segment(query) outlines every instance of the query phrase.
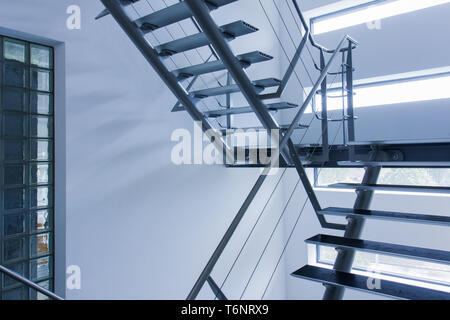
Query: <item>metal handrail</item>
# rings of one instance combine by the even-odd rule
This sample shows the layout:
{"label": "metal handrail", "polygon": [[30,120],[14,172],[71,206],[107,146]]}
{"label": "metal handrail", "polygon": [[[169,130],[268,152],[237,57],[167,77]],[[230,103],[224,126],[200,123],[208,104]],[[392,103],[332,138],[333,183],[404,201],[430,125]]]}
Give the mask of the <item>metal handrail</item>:
{"label": "metal handrail", "polygon": [[296,126],[304,112],[316,93],[316,91],[319,87],[327,75],[329,70],[337,55],[341,50],[346,42],[349,41],[351,42],[351,36],[345,35],[339,43],[335,50],[333,50],[333,53],[328,62],[322,71],[318,79],[311,90],[301,107],[295,116],[292,122],[284,136],[279,146],[279,149],[283,149],[286,145],[292,134]]}
{"label": "metal handrail", "polygon": [[1,265],[0,266],[0,271],[13,279],[19,282],[20,282],[26,286],[35,290],[45,295],[46,296],[55,300],[64,300],[63,298],[44,288],[40,286],[26,278],[15,272]]}

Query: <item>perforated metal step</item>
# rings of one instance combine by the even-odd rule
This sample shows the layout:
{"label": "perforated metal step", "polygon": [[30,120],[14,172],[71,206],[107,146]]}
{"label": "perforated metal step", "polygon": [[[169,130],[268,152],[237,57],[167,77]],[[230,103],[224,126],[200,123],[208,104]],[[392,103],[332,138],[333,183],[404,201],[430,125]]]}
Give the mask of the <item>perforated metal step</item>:
{"label": "perforated metal step", "polygon": [[[246,107],[234,108],[215,110],[206,112],[205,115],[212,118],[217,117],[229,115],[241,114],[252,113],[254,112],[252,108],[248,106]],[[288,109],[298,107],[298,105],[290,103],[284,102],[279,103],[267,104],[266,106],[269,111],[275,111],[283,109]]]}
{"label": "perforated metal step", "polygon": [[[155,30],[183,20],[192,17],[192,14],[185,2],[183,1],[154,12],[138,19],[135,22],[138,27],[145,33],[147,33]],[[211,10],[216,9],[220,7],[238,1],[236,0],[208,0],[204,1]]]}
{"label": "perforated metal step", "polygon": [[[192,92],[191,91],[191,95],[195,97],[200,99],[219,95],[235,93],[240,92],[240,88],[235,84],[232,85],[205,89]],[[267,88],[272,87],[279,85],[281,81],[277,79],[273,78],[266,79],[258,80],[252,82],[255,87],[255,91],[260,92]]]}
{"label": "perforated metal step", "polygon": [[318,211],[318,214],[323,215],[327,215],[358,218],[365,219],[389,220],[406,222],[426,224],[440,225],[445,226],[450,226],[450,216],[443,216],[420,214],[403,213],[395,212],[382,211],[370,210],[362,210],[346,208],[339,208],[331,207]]}
{"label": "perforated metal step", "polygon": [[[194,76],[209,73],[219,71],[227,69],[221,60],[217,60],[209,62],[183,68],[172,71],[176,77],[180,80],[186,79]],[[263,53],[259,51],[252,52],[236,56],[240,62],[243,68],[247,68],[254,63],[257,63],[271,60],[273,57],[269,55]]]}
{"label": "perforated metal step", "polygon": [[[156,47],[156,51],[158,52],[160,56],[167,56],[205,46],[209,44],[209,40],[204,33],[198,33],[196,34],[175,40],[174,40]],[[229,41],[237,37],[249,34],[258,31],[258,29],[243,21],[241,20],[225,25],[220,28],[225,38]]]}
{"label": "perforated metal step", "polygon": [[382,280],[380,289],[370,289],[367,284],[371,279],[365,276],[331,270],[308,265],[307,265],[291,274],[295,277],[331,285],[335,285],[366,292],[394,298],[409,300],[450,300],[450,293],[428,289],[416,286],[408,285],[391,281]]}

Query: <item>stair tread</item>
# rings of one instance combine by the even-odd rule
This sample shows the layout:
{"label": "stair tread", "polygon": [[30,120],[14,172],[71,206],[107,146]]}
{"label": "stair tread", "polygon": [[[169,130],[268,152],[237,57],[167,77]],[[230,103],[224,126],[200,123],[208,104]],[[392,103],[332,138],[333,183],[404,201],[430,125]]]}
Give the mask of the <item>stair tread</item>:
{"label": "stair tread", "polygon": [[[254,112],[252,108],[249,106],[245,106],[247,107],[241,107],[225,109],[215,110],[205,112],[205,115],[209,117],[216,117],[235,114],[239,114],[252,113]],[[284,102],[279,102],[281,103],[277,103],[267,104],[266,106],[268,110],[273,111],[282,109],[286,109],[298,107],[298,105],[290,103]]]}
{"label": "stair tread", "polygon": [[[184,1],[183,1],[154,12],[135,20],[136,25],[145,33],[147,33],[191,17],[192,13]],[[238,0],[209,0],[205,2],[211,10],[237,1]]]}
{"label": "stair tread", "polygon": [[281,80],[274,78],[266,78],[268,79],[264,79],[253,81],[253,83],[255,86],[259,86],[265,88],[267,88],[277,86],[281,84]]}
{"label": "stair tread", "polygon": [[[180,79],[185,79],[194,76],[214,72],[219,71],[227,69],[221,60],[217,60],[209,62],[178,69],[173,71],[176,77]],[[247,67],[254,63],[262,62],[267,61],[274,58],[266,54],[259,51],[255,51],[250,53],[242,54],[237,56],[238,60],[240,60],[243,65],[243,67]]]}
{"label": "stair tread", "polygon": [[382,280],[380,289],[369,289],[367,285],[369,277],[317,267],[309,265],[307,265],[291,274],[295,277],[314,281],[332,285],[336,285],[348,288],[395,298],[410,300],[450,300],[450,293],[420,287],[386,280]]}
{"label": "stair tread", "polygon": [[[220,95],[231,93],[235,93],[240,92],[240,88],[235,84],[219,87],[203,89],[196,91],[191,92],[190,94],[195,97],[199,98],[203,98]],[[252,81],[255,87],[255,90],[261,91],[267,88],[279,85],[280,80],[273,78],[266,79]]]}
{"label": "stair tread", "polygon": [[317,212],[322,215],[346,216],[357,217],[367,219],[395,220],[399,221],[417,223],[427,224],[442,225],[450,226],[450,216],[443,216],[423,214],[419,214],[405,213],[385,211],[371,210],[365,210],[346,208],[341,208],[332,207],[321,210]]}
{"label": "stair tread", "polygon": [[[221,129],[220,132],[225,135],[236,134],[233,132],[231,131],[235,130],[251,130],[262,131],[266,131],[268,130],[261,126],[255,126],[253,127],[248,127],[238,128],[236,127],[228,129]],[[309,128],[309,127],[310,126],[306,125],[299,124],[298,126],[293,129],[297,130],[301,130]],[[281,130],[285,130],[290,126],[288,125],[281,125],[280,128]],[[250,147],[249,149],[260,149],[258,148],[254,148]],[[265,149],[264,147],[261,149]],[[247,148],[249,147],[244,147]]]}
{"label": "stair tread", "polygon": [[322,245],[336,247],[342,247],[367,252],[374,252],[389,255],[411,258],[432,262],[443,263],[450,264],[450,252],[439,250],[392,244],[366,240],[354,239],[321,234],[319,234],[304,241],[310,244]]}
{"label": "stair tread", "polygon": [[339,183],[330,185],[328,186],[334,188],[348,189],[371,190],[378,191],[376,190],[383,191],[397,191],[401,192],[403,191],[410,192],[437,193],[450,193],[450,187],[425,186],[419,186],[399,185],[379,184],[367,185],[348,183]]}
{"label": "stair tread", "polygon": [[[204,46],[210,44],[207,36],[203,33],[198,33],[193,35],[171,41],[160,45],[155,48],[160,55],[165,56],[190,50]],[[220,27],[226,39],[231,40],[237,37],[252,33],[258,31],[258,29],[245,22],[241,20],[239,20]]]}
{"label": "stair tread", "polygon": [[[105,9],[100,12],[95,18],[95,20],[97,20],[104,17],[109,15],[110,14],[109,10],[105,8]],[[140,0],[119,0],[122,6],[127,6],[139,1]]]}

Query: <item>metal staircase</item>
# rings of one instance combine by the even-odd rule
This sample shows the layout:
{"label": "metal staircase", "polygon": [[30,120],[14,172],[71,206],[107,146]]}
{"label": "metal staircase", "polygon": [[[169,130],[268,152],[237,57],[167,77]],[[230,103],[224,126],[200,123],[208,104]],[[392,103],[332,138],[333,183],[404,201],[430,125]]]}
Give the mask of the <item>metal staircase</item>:
{"label": "metal staircase", "polygon": [[[187,111],[194,121],[200,122],[203,130],[224,154],[228,167],[260,167],[264,169],[202,272],[187,299],[195,299],[204,285],[208,283],[217,299],[227,299],[222,289],[211,277],[211,273],[240,222],[265,180],[274,163],[237,163],[234,158],[236,150],[223,137],[219,139],[210,132],[222,132],[232,128],[229,116],[239,114],[254,113],[265,130],[280,130],[279,144],[272,151],[272,158],[280,154],[282,167],[295,169],[323,228],[345,231],[343,237],[320,235],[307,240],[308,243],[336,247],[338,253],[333,270],[310,266],[306,266],[293,273],[294,276],[320,282],[326,286],[325,299],[341,299],[345,288],[352,288],[404,299],[450,299],[449,293],[412,286],[390,281],[383,281],[383,291],[370,291],[366,285],[367,277],[351,273],[355,251],[377,252],[389,255],[404,256],[450,264],[449,252],[359,240],[366,220],[377,219],[449,226],[450,217],[369,210],[371,201],[375,190],[406,190],[448,193],[449,188],[437,188],[377,185],[377,181],[381,168],[385,166],[400,167],[450,167],[450,145],[448,141],[426,142],[373,142],[361,143],[355,141],[355,116],[353,108],[353,51],[358,43],[348,36],[343,37],[335,49],[328,49],[316,43],[302,14],[296,0],[289,1],[301,24],[301,40],[282,79],[250,79],[246,71],[249,67],[269,61],[274,57],[258,51],[235,55],[228,44],[238,37],[250,36],[259,29],[243,21],[238,21],[218,27],[209,12],[238,0],[185,0],[134,20],[126,13],[126,9],[139,0],[100,0],[106,8],[97,18],[111,14],[179,101],[173,111]],[[358,195],[353,208],[322,208],[306,173],[305,168],[342,167],[366,167],[366,172],[362,184],[352,185],[339,184],[334,187],[354,188]],[[281,98],[288,81],[294,76],[297,63],[301,60],[301,54],[308,43],[318,50],[321,62],[315,66],[319,73],[301,106],[287,101],[267,101]],[[317,145],[294,143],[292,136],[295,131],[308,129],[308,125],[300,124],[303,114],[317,93],[322,95],[322,108],[320,113],[315,112],[315,116],[322,126],[322,134]],[[145,35],[189,18],[198,29],[198,33],[153,46],[146,40]],[[329,76],[334,74],[342,77],[342,97],[346,99],[346,108],[341,119],[330,119],[327,110],[327,92]],[[209,47],[212,56],[203,63],[170,70],[164,62],[171,57],[205,46]],[[211,87],[192,89],[199,77],[218,71],[227,71],[227,84]],[[341,145],[329,140],[328,126],[331,121],[340,121],[343,127],[344,141]],[[227,105],[203,111],[199,107],[208,97],[227,97]],[[281,125],[273,118],[273,113],[283,109],[295,109],[295,115],[289,124]],[[232,93],[241,93],[249,106],[233,108],[228,104]],[[347,218],[347,224],[329,223],[326,216],[338,216]],[[227,116],[227,128],[214,126],[212,121]],[[330,70],[338,57],[342,57],[341,71],[334,73]],[[267,93],[272,87],[277,91]]]}

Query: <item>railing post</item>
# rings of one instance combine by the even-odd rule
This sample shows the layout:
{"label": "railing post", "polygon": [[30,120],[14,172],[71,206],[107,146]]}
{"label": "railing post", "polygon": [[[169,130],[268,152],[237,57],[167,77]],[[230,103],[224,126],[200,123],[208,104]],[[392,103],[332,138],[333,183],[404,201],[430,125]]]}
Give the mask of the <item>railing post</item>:
{"label": "railing post", "polygon": [[348,142],[347,135],[348,129],[347,125],[347,121],[346,98],[346,74],[347,70],[346,63],[346,57],[345,52],[342,52],[341,73],[341,84],[342,106],[342,121],[343,145],[346,146],[348,145],[347,140]]}
{"label": "railing post", "polygon": [[[327,97],[327,76],[325,76],[321,84],[321,113],[322,121],[321,119],[322,135],[322,154],[323,162],[327,162],[329,158],[329,139],[328,120]],[[326,64],[323,50],[320,50],[320,69],[323,70]]]}
{"label": "railing post", "polygon": [[[226,119],[226,127],[227,129],[231,129],[232,127],[232,123],[233,117],[231,114],[227,114]],[[228,93],[226,95],[226,108],[229,109],[231,108],[231,95],[232,94]],[[227,86],[230,86],[232,83],[232,78],[229,72],[227,72]]]}
{"label": "railing post", "polygon": [[353,65],[352,48],[352,44],[350,41],[347,52],[346,71],[346,84],[347,104],[348,126],[348,138],[349,142],[355,142],[355,125],[354,102],[354,96],[353,73]]}
{"label": "railing post", "polygon": [[[352,51],[353,49],[352,44],[349,40],[349,44],[347,52],[346,71],[346,80],[347,108],[348,126],[347,124],[348,132],[348,142],[355,142],[355,124],[354,101],[354,94],[353,71],[353,58]],[[349,159],[354,161],[355,153],[355,146],[350,144],[349,151]]]}

